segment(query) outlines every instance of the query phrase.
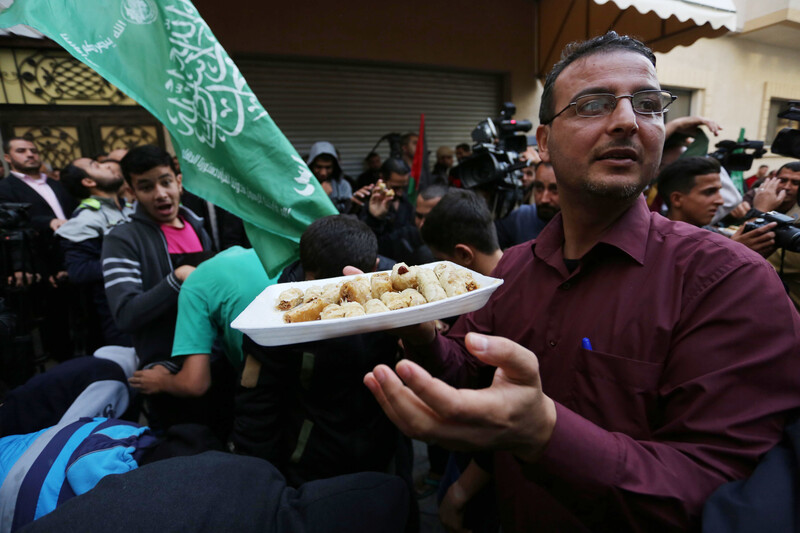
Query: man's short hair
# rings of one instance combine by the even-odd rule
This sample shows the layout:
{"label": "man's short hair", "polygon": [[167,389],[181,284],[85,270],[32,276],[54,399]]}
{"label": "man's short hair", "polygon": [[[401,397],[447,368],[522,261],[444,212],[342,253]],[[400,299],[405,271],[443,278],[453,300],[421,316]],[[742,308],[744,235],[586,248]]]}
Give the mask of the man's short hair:
{"label": "man's short hair", "polygon": [[671,208],[670,199],[670,195],[676,191],[687,195],[695,185],[695,180],[696,176],[715,173],[719,173],[721,168],[719,161],[713,158],[707,157],[695,156],[691,157],[680,158],[663,168],[659,174],[657,179],[657,183],[659,194],[667,206]]}
{"label": "man's short hair", "polygon": [[485,254],[492,254],[499,249],[498,239],[492,215],[483,199],[472,191],[463,189],[451,189],[441,199],[425,218],[425,223],[421,229],[423,239],[427,245],[445,254],[452,255],[457,244],[466,244]]}
{"label": "man's short hair", "polygon": [[153,145],[143,145],[131,149],[120,162],[121,170],[126,181],[129,185],[133,186],[131,179],[132,174],[143,174],[156,167],[161,166],[169,166],[177,175],[177,170],[174,165],[173,156],[160,147]]}
{"label": "man's short hair", "polygon": [[81,183],[84,178],[88,178],[89,176],[85,170],[70,163],[61,170],[60,176],[60,180],[70,194],[77,199],[84,199],[90,197],[90,190]]}
{"label": "man's short hair", "polygon": [[418,196],[426,200],[431,200],[436,198],[440,198],[446,195],[450,189],[450,187],[446,185],[440,184],[432,184],[419,191]]}
{"label": "man's short hair", "polygon": [[374,271],[378,250],[377,237],[365,223],[352,216],[346,215],[332,215],[315,220],[303,233],[300,240],[300,259],[303,270],[307,273],[311,273],[318,279],[342,276],[343,267],[350,265],[358,268],[365,272]]}
{"label": "man's short hair", "polygon": [[775,176],[778,176],[782,170],[786,169],[793,172],[800,172],[800,161],[792,161],[781,166],[776,173]]}
{"label": "man's short hair", "polygon": [[457,145],[456,146],[456,150],[461,150],[467,152],[471,152],[471,148],[469,144],[467,143],[461,143]]}
{"label": "man's short hair", "polygon": [[389,179],[392,173],[395,173],[401,175],[405,175],[409,173],[410,169],[404,160],[400,158],[388,158],[382,165],[380,169],[380,174],[384,181]]}
{"label": "man's short hair", "polygon": [[631,37],[625,35],[621,36],[612,30],[604,35],[585,41],[578,41],[568,44],[562,52],[560,60],[556,63],[546,77],[539,112],[539,124],[546,125],[551,121],[556,112],[555,105],[554,87],[556,80],[563,70],[577,60],[590,55],[615,51],[629,51],[643,55],[655,66],[656,58],[651,49],[641,42]]}
{"label": "man's short hair", "polygon": [[3,152],[8,154],[11,147],[11,141],[20,141],[33,142],[32,140],[21,136],[15,136],[3,141]]}

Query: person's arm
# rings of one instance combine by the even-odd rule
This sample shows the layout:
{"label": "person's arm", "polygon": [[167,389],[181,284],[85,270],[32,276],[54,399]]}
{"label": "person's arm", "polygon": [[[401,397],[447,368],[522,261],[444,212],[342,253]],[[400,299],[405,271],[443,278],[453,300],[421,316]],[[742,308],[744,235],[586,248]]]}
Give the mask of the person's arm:
{"label": "person's arm", "polygon": [[240,377],[240,385],[236,390],[234,427],[230,438],[236,454],[252,455],[270,461],[279,468],[288,460],[281,446],[286,429],[286,419],[291,411],[291,387],[297,377],[292,375],[292,360],[303,356],[290,349],[267,349],[259,346],[246,337],[242,347],[245,355],[245,364]]}
{"label": "person's arm", "polygon": [[582,501],[602,502],[609,520],[625,529],[647,530],[655,526],[683,529],[697,526],[703,502],[721,483],[749,475],[759,458],[779,441],[788,413],[800,406],[800,371],[797,356],[800,339],[800,319],[770,266],[756,260],[711,279],[695,280],[679,324],[675,325],[670,353],[655,391],[659,410],[648,415],[651,427],[647,435],[609,431],[548,398],[541,389],[537,358],[530,351],[506,339],[468,334],[465,344],[476,358],[498,367],[491,387],[479,390],[454,389],[410,361],[401,361],[395,369],[403,381],[387,367],[380,366],[364,380],[390,418],[409,436],[455,449],[490,449],[511,451],[530,480],[546,480],[549,493],[570,509]]}
{"label": "person's arm", "polygon": [[439,507],[439,514],[440,520],[447,530],[458,532],[463,531],[464,512],[468,503],[491,479],[491,474],[483,469],[472,459],[462,474],[449,488]]}
{"label": "person's arm", "polygon": [[136,371],[128,381],[130,385],[145,394],[151,394],[164,393],[180,397],[198,397],[204,395],[211,383],[210,364],[210,354],[194,354],[185,357],[182,368],[174,375],[164,365],[156,365],[150,368]]}
{"label": "person's arm", "polygon": [[118,328],[124,332],[134,332],[161,315],[176,304],[182,282],[195,268],[185,265],[168,274],[159,282],[148,290],[142,289],[142,268],[146,258],[141,258],[130,242],[124,238],[119,230],[127,230],[126,226],[120,226],[108,234],[103,241],[102,262],[105,289],[112,315]]}
{"label": "person's arm", "polygon": [[716,122],[710,119],[698,116],[685,116],[670,121],[665,124],[665,140],[675,133],[680,133],[689,136],[695,136],[700,126],[706,126],[716,137],[722,129]]}
{"label": "person's arm", "polygon": [[63,238],[59,238],[60,243],[64,256],[64,261],[69,278],[73,283],[88,283],[103,280],[102,264],[100,258],[102,247],[102,239],[98,237],[94,239],[89,239],[79,242],[74,242]]}

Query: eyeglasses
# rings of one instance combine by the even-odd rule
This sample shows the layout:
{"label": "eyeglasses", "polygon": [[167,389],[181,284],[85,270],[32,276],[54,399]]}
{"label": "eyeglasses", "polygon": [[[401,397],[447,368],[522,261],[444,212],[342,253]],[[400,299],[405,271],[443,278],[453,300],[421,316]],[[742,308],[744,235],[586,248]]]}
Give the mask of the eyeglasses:
{"label": "eyeglasses", "polygon": [[545,125],[549,124],[556,118],[573,106],[577,116],[590,118],[606,116],[612,113],[617,106],[619,99],[630,98],[634,112],[640,115],[651,117],[656,116],[662,116],[667,110],[670,104],[678,98],[667,91],[653,90],[642,90],[629,95],[597,94],[584,95],[577,98],[552,117]]}

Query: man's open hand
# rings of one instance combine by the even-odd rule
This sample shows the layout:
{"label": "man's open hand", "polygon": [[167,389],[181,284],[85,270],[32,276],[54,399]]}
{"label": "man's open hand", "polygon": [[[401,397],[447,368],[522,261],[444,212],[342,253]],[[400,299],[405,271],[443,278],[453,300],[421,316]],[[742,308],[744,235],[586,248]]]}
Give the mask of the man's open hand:
{"label": "man's open hand", "polygon": [[408,436],[429,442],[435,442],[452,449],[504,449],[512,452],[524,461],[535,462],[551,437],[556,419],[555,403],[542,392],[537,357],[527,349],[505,338],[469,333],[465,339],[467,349],[481,361],[497,367],[491,387],[482,390],[456,389],[433,377],[420,366],[407,360],[400,361],[396,367],[397,375],[385,365],[380,365],[365,376],[364,381],[390,419]]}

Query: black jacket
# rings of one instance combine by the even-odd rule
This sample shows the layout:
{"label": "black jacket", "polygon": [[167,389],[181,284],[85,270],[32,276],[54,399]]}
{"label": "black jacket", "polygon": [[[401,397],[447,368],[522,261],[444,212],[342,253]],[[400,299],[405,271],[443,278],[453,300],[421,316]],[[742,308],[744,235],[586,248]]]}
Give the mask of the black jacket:
{"label": "black jacket", "polygon": [[[22,180],[13,175],[9,175],[0,181],[0,202],[28,203],[30,206],[27,211],[33,228],[42,233],[48,232],[52,235],[49,224],[52,219],[56,218],[56,214],[44,198]],[[64,186],[57,181],[47,178],[47,183],[53,191],[67,219],[77,206],[77,201],[69,194]]]}
{"label": "black jacket", "polygon": [[392,206],[384,219],[378,219],[372,216],[367,208],[362,209],[360,217],[373,231],[378,236],[378,253],[399,262],[404,262],[410,265],[422,264],[434,261],[434,257],[423,241],[419,231],[415,224],[415,207],[403,196],[399,201],[396,211]]}
{"label": "black jacket", "polygon": [[363,383],[363,376],[378,364],[395,365],[397,350],[397,339],[382,332],[376,332],[289,346],[267,348],[256,344],[246,336],[243,347],[246,355],[258,361],[260,366],[257,384],[252,388],[239,387],[236,400],[236,415],[232,440],[237,453],[261,457],[275,464],[286,476],[289,483],[296,486],[307,481],[363,471],[386,471],[401,442],[399,432],[386,416]]}
{"label": "black jacket", "polygon": [[[133,334],[133,343],[142,368],[152,362],[168,359],[171,355],[177,309],[178,296],[181,284],[175,276],[172,262],[164,235],[159,226],[149,218],[140,204],[130,222],[114,228],[103,240],[102,256],[104,284],[111,313],[119,330]],[[204,250],[211,250],[211,241],[202,226],[203,220],[187,209],[181,206],[180,213],[193,228],[201,242]]]}
{"label": "black jacket", "polygon": [[[0,203],[22,203],[31,205],[26,211],[29,218],[29,225],[35,231],[35,235],[25,236],[25,243],[19,242],[19,246],[10,250],[15,260],[12,269],[17,270],[36,271],[41,273],[45,276],[64,270],[63,255],[50,227],[50,221],[57,216],[45,199],[21,179],[12,174],[0,180]],[[47,183],[54,192],[59,203],[66,217],[70,215],[77,206],[77,202],[66,190],[62,184],[57,181],[48,178]]]}

